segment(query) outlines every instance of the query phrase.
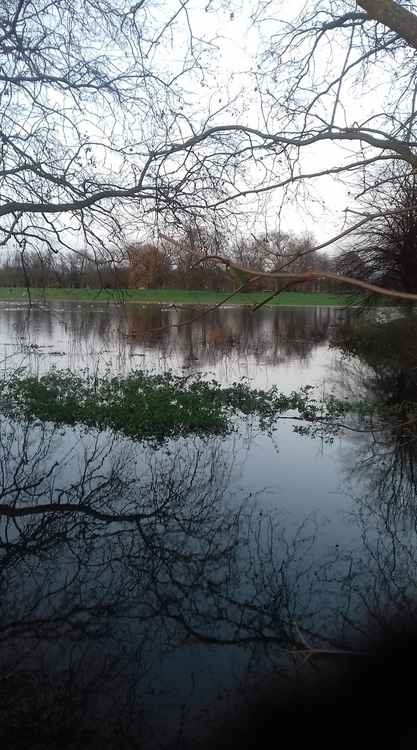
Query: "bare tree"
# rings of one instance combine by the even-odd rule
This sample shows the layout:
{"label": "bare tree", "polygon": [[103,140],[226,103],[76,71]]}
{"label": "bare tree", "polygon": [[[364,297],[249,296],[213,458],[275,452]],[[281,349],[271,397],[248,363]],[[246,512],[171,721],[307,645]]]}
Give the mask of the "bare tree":
{"label": "bare tree", "polygon": [[[288,185],[308,185],[321,176],[332,176],[347,181],[352,174],[369,176],[381,163],[406,164],[410,171],[416,167],[415,142],[415,53],[395,23],[395,12],[401,7],[397,2],[377,3],[335,2],[320,1],[307,3],[301,15],[289,24],[276,21],[258,75],[260,96],[268,116],[265,122],[273,144],[274,157],[280,156],[281,177],[286,164],[288,177],[279,181],[282,188]],[[305,158],[315,152],[321,143],[327,146],[321,149],[323,168],[304,175],[302,168]],[[393,12],[373,15],[369,9],[389,5]],[[367,211],[363,219],[372,220],[372,211]],[[417,28],[417,15],[408,14]],[[348,150],[335,147],[342,143],[349,146]],[[361,4],[369,13],[360,11]],[[401,63],[401,77],[397,72]]]}
{"label": "bare tree", "polygon": [[[60,0],[34,6],[30,0],[7,0],[0,17],[0,61],[1,106],[0,189],[1,244],[17,246],[21,254],[42,244],[54,252],[61,248],[90,252],[99,262],[113,264],[124,250],[126,235],[192,222],[229,228],[255,200],[273,191],[283,211],[286,201],[311,196],[315,179],[328,178],[357,182],[365,175],[367,191],[381,163],[402,164],[411,172],[417,167],[416,110],[414,30],[417,26],[414,2],[405,8],[396,1],[357,3],[350,0],[312,0],[296,20],[280,19],[279,3],[254,4],[250,23],[260,26],[261,55],[246,75],[243,90],[233,98],[226,85],[220,88],[208,65],[212,39],[201,31],[203,13],[226,11],[220,0],[192,8],[189,2],[174,0],[162,5],[146,0],[127,8],[123,2]],[[373,221],[381,212],[361,209],[347,208],[344,226],[315,250],[348,236],[355,228]],[[322,148],[319,166],[311,167],[309,160]],[[227,3],[227,17],[233,23],[234,14]],[[208,86],[208,97],[198,94]],[[220,94],[214,105],[213,92]]]}
{"label": "bare tree", "polygon": [[[417,289],[417,212],[411,210],[403,212],[402,209],[415,204],[417,188],[414,174],[401,175],[398,171],[385,170],[381,173],[379,184],[369,192],[366,202],[388,212],[370,225],[361,229],[355,237],[355,252],[343,252],[338,261],[338,268],[342,272],[392,288],[413,292]],[[398,214],[390,212],[390,209],[399,208]]]}
{"label": "bare tree", "polygon": [[[382,3],[338,2],[320,1],[307,3],[299,17],[293,20],[279,20],[272,4],[268,4],[267,18],[260,11],[256,19],[270,36],[255,74],[261,115],[258,127],[244,130],[251,143],[259,177],[257,185],[253,170],[250,176],[252,183],[246,185],[246,196],[259,195],[272,190],[281,190],[282,202],[304,198],[307,205],[315,196],[314,184],[322,179],[352,184],[351,199],[356,203],[345,209],[341,230],[312,249],[318,250],[350,236],[358,229],[384,217],[414,212],[417,206],[411,195],[408,205],[369,206],[366,201],[381,181],[381,165],[388,165],[393,174],[412,176],[416,168],[416,97],[415,80],[416,58],[414,35],[417,26],[416,3],[408,3],[409,10],[390,0]],[[320,277],[306,275],[302,278],[294,279],[294,283]],[[407,299],[416,299],[415,289],[404,289],[410,292]],[[289,269],[285,263],[287,275],[280,278],[290,283]],[[261,269],[254,264],[252,278]],[[390,286],[383,285],[382,294],[389,292]],[[312,160],[319,167],[308,168]],[[324,272],[320,278],[332,278]],[[354,283],[345,277],[344,282]]]}
{"label": "bare tree", "polygon": [[[125,235],[154,225],[156,215],[168,224],[198,213],[192,197],[201,183],[202,207],[219,191],[219,169],[208,170],[210,158],[215,159],[218,145],[214,137],[206,157],[194,151],[204,136],[213,111],[206,111],[198,135],[186,109],[183,79],[195,86],[211,44],[195,38],[190,23],[188,3],[173,1],[162,6],[149,0],[128,7],[124,2],[61,0],[33,5],[30,0],[7,0],[0,15],[0,85],[1,109],[0,132],[0,189],[1,245],[17,245],[22,252],[44,245],[53,253],[63,249],[87,252],[110,265],[123,250]],[[180,53],[176,60],[169,52],[173,34]]]}

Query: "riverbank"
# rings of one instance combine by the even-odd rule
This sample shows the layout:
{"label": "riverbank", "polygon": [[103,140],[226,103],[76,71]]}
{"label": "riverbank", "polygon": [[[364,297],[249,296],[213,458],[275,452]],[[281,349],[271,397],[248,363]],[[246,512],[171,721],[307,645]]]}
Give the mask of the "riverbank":
{"label": "riverbank", "polygon": [[[228,296],[227,292],[216,292],[197,290],[158,289],[136,289],[122,290],[100,289],[30,288],[30,297],[32,301],[52,301],[67,300],[97,302],[110,301],[149,304],[206,305],[208,306],[218,304]],[[339,307],[352,303],[352,296],[344,294],[337,294],[298,292],[284,292],[269,301],[267,305],[280,306],[326,306]],[[267,292],[252,292],[250,293],[240,293],[228,300],[227,304],[254,306],[269,297]],[[28,290],[23,287],[0,287],[0,300],[28,301]]]}

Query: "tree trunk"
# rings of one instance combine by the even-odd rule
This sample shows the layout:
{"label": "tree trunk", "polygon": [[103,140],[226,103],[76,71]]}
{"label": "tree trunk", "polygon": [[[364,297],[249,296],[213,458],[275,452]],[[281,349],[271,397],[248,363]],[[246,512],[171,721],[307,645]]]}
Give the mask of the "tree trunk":
{"label": "tree trunk", "polygon": [[362,7],[367,13],[370,19],[374,20],[386,26],[396,33],[411,46],[417,49],[417,16],[406,9],[393,0],[358,0],[358,5]]}

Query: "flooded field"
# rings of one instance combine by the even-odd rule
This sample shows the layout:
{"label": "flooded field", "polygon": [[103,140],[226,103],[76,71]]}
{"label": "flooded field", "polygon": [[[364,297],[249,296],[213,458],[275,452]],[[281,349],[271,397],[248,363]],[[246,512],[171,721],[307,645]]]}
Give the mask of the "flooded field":
{"label": "flooded field", "polygon": [[[266,431],[254,417],[236,417],[233,430],[223,435],[184,435],[157,442],[130,439],[116,431],[13,416],[5,409],[0,418],[1,666],[26,708],[23,721],[55,721],[71,732],[101,732],[110,745],[121,731],[142,737],[145,746],[156,747],[208,730],[244,691],[285,665],[285,656],[303,637],[315,644],[347,645],[370,619],[381,621],[384,602],[400,609],[412,600],[416,586],[415,425],[407,416],[398,420],[379,414],[375,422],[354,418],[336,433],[304,434],[292,413],[284,414]],[[200,373],[227,386],[246,377],[260,389],[276,385],[285,394],[306,385],[316,386],[317,398],[332,392],[347,398],[409,405],[416,396],[414,351],[411,344],[398,352],[398,342],[414,340],[400,332],[415,322],[382,312],[351,320],[349,313],[329,308],[263,310],[256,314],[232,307],[201,318],[201,310],[92,304],[58,303],[29,310],[21,304],[0,303],[0,348],[5,379],[26,372],[42,374],[54,367],[77,372],[126,374],[139,369],[151,372]],[[377,347],[379,327],[384,329],[384,352]]]}

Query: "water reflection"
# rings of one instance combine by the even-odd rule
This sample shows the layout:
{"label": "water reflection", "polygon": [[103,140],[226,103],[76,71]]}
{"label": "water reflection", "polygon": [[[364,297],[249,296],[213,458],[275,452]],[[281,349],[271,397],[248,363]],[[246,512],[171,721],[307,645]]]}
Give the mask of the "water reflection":
{"label": "water reflection", "polygon": [[[190,328],[169,329],[148,340],[138,323],[156,327],[166,320],[181,322],[187,311],[73,305],[34,311],[29,323],[19,310],[0,310],[3,344],[11,343],[19,332],[23,362],[48,368],[61,347],[66,365],[111,358],[115,368],[137,366],[139,353],[147,363],[218,367],[227,360],[234,379],[243,361],[279,383],[292,363],[288,381],[293,388],[301,383],[303,362],[308,383],[325,373],[351,400],[365,399],[379,405],[367,423],[355,417],[339,445],[322,447],[293,433],[287,422],[271,437],[251,430],[225,438],[173,440],[157,450],[104,432],[0,419],[0,695],[2,702],[1,740],[16,737],[15,745],[47,747],[173,747],[183,747],[226,700],[226,694],[264,680],[264,674],[301,664],[309,649],[344,649],[367,642],[370,634],[391,628],[398,614],[416,621],[417,573],[415,460],[416,334],[414,321],[363,322],[334,330],[334,352],[327,351],[326,338],[335,320],[331,311],[268,311],[256,318],[248,311],[227,310]],[[335,494],[335,481],[343,488]]]}
{"label": "water reflection", "polygon": [[354,431],[350,434],[351,452],[345,452],[345,461],[350,480],[359,483],[360,491],[367,497],[373,496],[388,522],[392,514],[410,514],[414,524],[417,510],[417,320],[408,316],[378,323],[363,320],[358,326],[341,326],[335,334],[335,342],[342,350],[344,355],[336,367],[336,381],[340,391],[353,401],[361,400],[374,407],[373,413],[366,418],[358,416],[350,421]]}
{"label": "water reflection", "polygon": [[314,357],[320,352],[319,358],[323,356],[329,328],[342,313],[330,308],[266,309],[254,314],[249,309],[232,307],[213,312],[190,325],[182,325],[190,318],[202,312],[201,308],[176,309],[172,307],[67,302],[34,307],[31,311],[25,305],[0,303],[0,343],[6,356],[17,343],[22,361],[30,367],[45,370],[53,364],[72,369],[87,366],[108,366],[121,372],[136,367],[181,370],[185,368],[213,372],[223,381],[230,381],[243,375],[251,377],[260,385],[267,377],[288,378],[287,366],[307,369],[315,366]]}
{"label": "water reflection", "polygon": [[[0,586],[1,694],[8,695],[2,707],[7,720],[1,723],[4,739],[13,730],[18,741],[37,731],[45,746],[57,743],[56,730],[69,746],[89,739],[89,731],[96,733],[102,717],[112,716],[99,730],[100,741],[114,748],[115,732],[119,724],[132,740],[156,728],[150,717],[157,664],[177,650],[192,646],[225,648],[246,646],[246,662],[260,644],[287,647],[295,640],[291,621],[308,617],[310,603],[302,591],[305,574],[300,563],[313,547],[315,524],[302,524],[288,540],[280,519],[264,519],[252,499],[227,495],[235,460],[231,442],[182,441],[159,451],[138,447],[104,433],[85,433],[1,420],[0,465]],[[290,591],[293,578],[297,580],[297,589]],[[159,695],[159,711],[165,697]],[[157,686],[163,694],[167,686]]]}
{"label": "water reflection", "polygon": [[[199,365],[214,364],[217,358],[235,353],[241,356],[253,355],[258,362],[262,361],[274,365],[291,358],[306,360],[315,347],[326,340],[330,323],[335,319],[335,312],[330,308],[291,309],[286,311],[268,310],[261,315],[253,314],[249,308],[222,308],[211,313],[189,325],[185,325],[186,321],[198,315],[198,309],[166,310],[153,306],[147,311],[139,310],[130,305],[127,312],[128,322],[128,332],[131,340],[167,350],[176,348],[182,351],[185,365],[197,361]],[[148,335],[151,330],[157,331],[156,335]]]}
{"label": "water reflection", "polygon": [[[266,509],[257,497],[233,493],[233,474],[244,457],[236,453],[233,439],[173,441],[158,451],[104,433],[69,430],[2,419],[0,427],[0,592],[0,688],[6,720],[1,723],[4,739],[12,730],[20,743],[35,730],[45,747],[85,745],[119,747],[143,740],[150,747],[170,738],[180,722],[180,708],[189,721],[188,732],[194,733],[201,706],[215,706],[215,691],[235,688],[240,681],[289,664],[297,650],[305,651],[305,637],[314,648],[349,646],[346,623],[357,617],[357,578],[352,577],[353,550],[322,546],[323,524],[313,514],[297,521],[288,512]],[[221,652],[214,686],[212,673],[217,658],[213,649]],[[224,660],[231,657],[234,673],[225,673]],[[200,675],[197,683],[191,678],[197,662]],[[157,720],[162,711],[167,725],[164,729]]]}
{"label": "water reflection", "polygon": [[[332,572],[332,580],[336,590],[335,623],[342,642],[349,643],[358,636],[365,647],[376,638],[401,632],[405,626],[417,631],[417,509],[407,506],[405,514],[403,507],[396,505],[397,496],[393,492],[386,497],[380,492],[386,488],[380,482],[375,491],[370,482],[372,475],[364,482],[364,492],[352,494],[350,507],[346,512],[346,522],[359,531],[361,540],[351,545],[341,545],[335,549],[333,565],[327,569]],[[378,479],[378,467],[375,473]]]}
{"label": "water reflection", "polygon": [[[159,746],[179,730],[193,734],[203,706],[215,710],[214,687],[206,678],[217,658],[213,649],[220,650],[215,688],[224,690],[292,663],[293,654],[312,649],[349,648],[358,632],[369,632],[369,618],[380,627],[387,625],[387,598],[396,614],[407,606],[414,609],[416,570],[415,536],[410,529],[408,538],[391,520],[380,525],[379,510],[365,498],[351,506],[349,519],[359,530],[355,545],[323,543],[326,525],[313,515],[295,521],[288,512],[269,510],[252,495],[233,494],[233,475],[242,457],[232,439],[173,441],[158,451],[98,431],[60,430],[48,425],[0,420],[0,643],[0,692],[3,702],[2,740],[13,731],[18,745],[36,732],[43,747],[100,747]],[[225,651],[232,659],[235,675],[224,673]],[[197,662],[200,675],[196,683],[192,676]],[[162,712],[167,726],[157,721]]]}

